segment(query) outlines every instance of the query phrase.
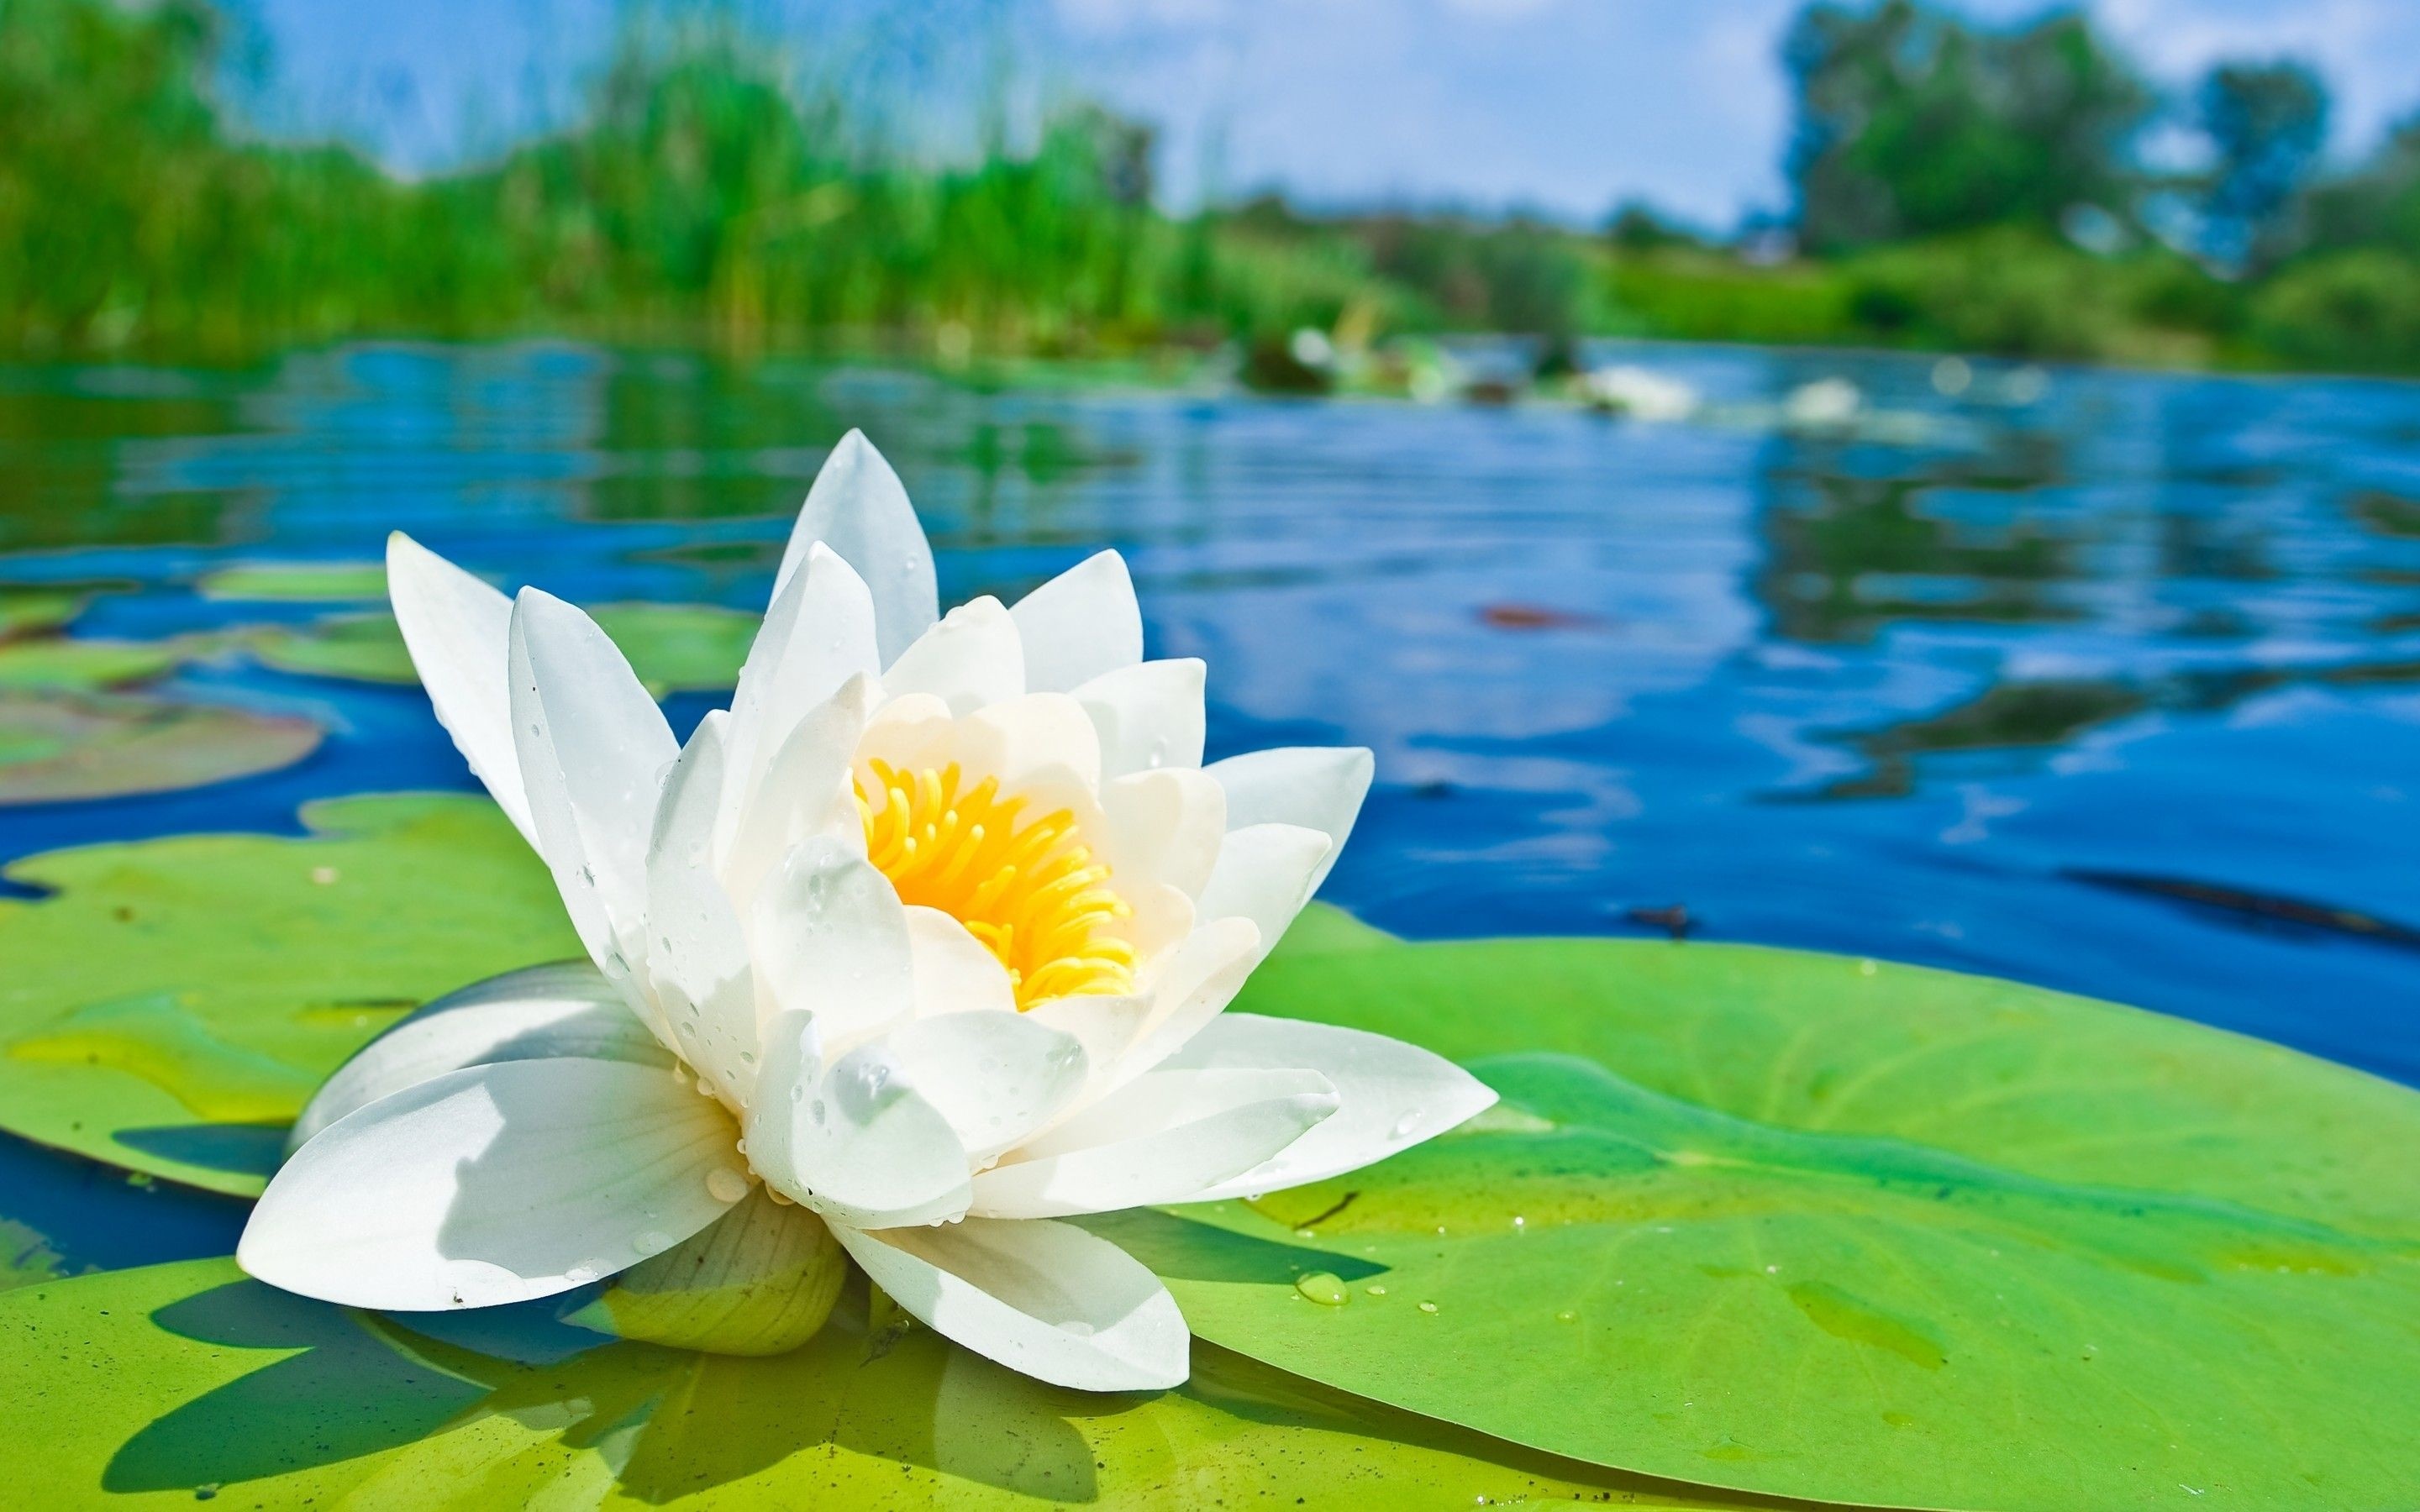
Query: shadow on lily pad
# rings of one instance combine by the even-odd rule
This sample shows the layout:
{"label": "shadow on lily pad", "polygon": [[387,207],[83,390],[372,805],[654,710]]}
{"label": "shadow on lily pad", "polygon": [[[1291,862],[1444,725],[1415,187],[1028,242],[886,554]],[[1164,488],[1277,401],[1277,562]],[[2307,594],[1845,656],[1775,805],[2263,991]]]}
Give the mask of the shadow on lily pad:
{"label": "shadow on lily pad", "polygon": [[115,1130],[112,1138],[134,1150],[205,1169],[267,1177],[273,1174],[283,1160],[287,1125],[275,1123],[194,1123]]}
{"label": "shadow on lily pad", "polygon": [[218,1386],[152,1420],[116,1451],[102,1476],[103,1489],[125,1493],[240,1483],[391,1454],[458,1465],[440,1444],[501,1415],[530,1430],[555,1427],[563,1450],[621,1449],[623,1489],[647,1503],[665,1502],[760,1474],[794,1456],[828,1459],[840,1451],[913,1465],[1050,1501],[1083,1502],[1094,1495],[1093,1454],[1062,1412],[1102,1400],[1035,1385],[919,1330],[876,1350],[865,1329],[866,1297],[861,1284],[813,1344],[790,1355],[745,1360],[608,1341],[554,1320],[555,1302],[418,1319],[361,1314],[304,1300],[249,1280],[229,1283],[157,1309],[151,1320],[166,1332],[227,1349],[302,1350]]}
{"label": "shadow on lily pad", "polygon": [[1306,1273],[1327,1273],[1348,1283],[1385,1273],[1387,1266],[1303,1245],[1293,1245],[1190,1220],[1175,1214],[1146,1209],[1084,1216],[1073,1222],[1119,1246],[1166,1280],[1290,1285]]}
{"label": "shadow on lily pad", "polygon": [[157,1310],[152,1320],[170,1334],[236,1349],[298,1349],[304,1351],[233,1380],[155,1419],[121,1446],[103,1471],[102,1489],[126,1493],[247,1481],[401,1447],[437,1429],[487,1395],[478,1382],[431,1369],[397,1353],[340,1309],[308,1302],[248,1279],[218,1287]]}

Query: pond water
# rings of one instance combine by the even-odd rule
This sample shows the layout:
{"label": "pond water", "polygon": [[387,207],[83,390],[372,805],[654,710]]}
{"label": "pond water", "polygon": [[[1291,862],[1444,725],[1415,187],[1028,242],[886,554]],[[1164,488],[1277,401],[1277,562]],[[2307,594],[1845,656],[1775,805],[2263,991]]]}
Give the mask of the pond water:
{"label": "pond water", "polygon": [[[1378,786],[1326,896],[1406,935],[1664,932],[1792,946],[1935,964],[2072,989],[2262,1036],[2409,1082],[2420,1082],[2420,386],[2054,370],[1742,348],[1610,347],[1597,355],[1688,382],[1709,401],[1696,420],[1654,424],[1550,406],[1482,408],[1049,388],[998,393],[916,373],[525,346],[469,348],[373,346],[298,356],[249,372],[0,368],[0,582],[99,585],[75,635],[144,639],[323,613],[325,608],[204,598],[195,577],[230,562],[372,559],[397,527],[478,570],[592,602],[659,598],[760,608],[789,516],[830,442],[860,424],[899,466],[936,538],[944,599],[1021,591],[1105,544],[1132,561],[1154,653],[1208,658],[1212,754],[1276,743],[1364,742],[1379,752]],[[292,831],[300,801],[345,792],[472,785],[417,689],[290,675],[235,659],[188,667],[169,689],[311,718],[330,732],[315,755],[272,774],[159,796],[0,809],[0,854],[214,827]],[[82,1170],[10,1147],[17,1206],[70,1207]],[[1776,407],[1824,378],[1852,379],[1865,406],[1846,424],[1788,426]],[[157,1248],[224,1253],[208,1222],[191,1239]],[[683,725],[710,703],[675,697]]]}

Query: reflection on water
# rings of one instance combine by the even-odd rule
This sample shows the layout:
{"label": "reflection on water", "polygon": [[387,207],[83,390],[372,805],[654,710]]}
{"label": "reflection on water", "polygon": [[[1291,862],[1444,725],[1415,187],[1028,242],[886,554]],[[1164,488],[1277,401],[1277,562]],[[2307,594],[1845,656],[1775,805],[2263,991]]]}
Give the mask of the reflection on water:
{"label": "reflection on water", "polygon": [[[946,596],[1019,591],[1104,543],[1130,553],[1156,652],[1211,659],[1213,751],[1292,741],[1357,740],[1379,749],[1381,784],[1330,896],[1409,934],[1661,931],[1679,905],[1695,933],[1924,961],[2055,984],[2242,1028],[2407,1080],[2420,1080],[2420,1034],[2406,1005],[2419,906],[2420,387],[2073,372],[1941,397],[1917,361],[1664,347],[1621,354],[1708,395],[1699,424],[1646,424],[1548,409],[1464,409],[1176,394],[985,392],[914,374],[539,346],[340,348],[247,372],[0,370],[0,580],[95,584],[76,635],[140,639],[315,616],[315,606],[208,601],[193,580],[227,561],[368,558],[393,527],[504,579],[527,575],[587,602],[690,599],[757,608],[790,510],[838,434],[862,424],[898,463],[935,531]],[[177,673],[177,689],[315,719],[331,732],[318,753],[287,770],[188,794],[7,810],[5,851],[201,827],[290,828],[299,800],[335,792],[469,783],[417,693],[206,659]],[[1861,385],[1873,424],[1792,435],[1769,423],[1782,394],[1835,373]]]}

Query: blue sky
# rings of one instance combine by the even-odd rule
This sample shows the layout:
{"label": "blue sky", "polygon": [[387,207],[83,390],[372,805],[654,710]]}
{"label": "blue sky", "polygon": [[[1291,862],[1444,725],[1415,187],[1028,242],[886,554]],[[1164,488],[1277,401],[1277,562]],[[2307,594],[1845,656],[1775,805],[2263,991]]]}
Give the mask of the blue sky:
{"label": "blue sky", "polygon": [[[917,100],[941,137],[967,118],[972,80],[1005,69],[1027,98],[1086,93],[1161,124],[1163,182],[1179,201],[1197,189],[1206,165],[1227,190],[1277,185],[1315,203],[1453,202],[1489,210],[1518,204],[1590,220],[1632,194],[1718,228],[1785,198],[1779,169],[1789,106],[1776,47],[1798,0],[950,0],[907,8],[836,0],[736,0],[754,14],[810,40],[814,59],[950,55]],[[492,147],[567,102],[613,34],[615,0],[240,0],[275,61],[263,119],[278,131],[343,131],[404,166],[431,167]],[[2336,94],[2335,150],[2343,157],[2366,149],[2390,121],[2420,109],[2420,4],[2412,0],[2091,0],[2094,18],[2159,83],[2182,85],[2216,57],[2296,56],[2320,68]],[[1961,0],[1958,8],[1989,20],[2029,15],[2040,0]]]}

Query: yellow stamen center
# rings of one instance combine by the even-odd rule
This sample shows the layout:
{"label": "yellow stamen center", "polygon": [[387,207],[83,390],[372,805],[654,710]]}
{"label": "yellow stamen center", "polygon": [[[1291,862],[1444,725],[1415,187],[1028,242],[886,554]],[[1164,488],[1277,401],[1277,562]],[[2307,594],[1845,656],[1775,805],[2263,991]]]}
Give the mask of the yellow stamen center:
{"label": "yellow stamen center", "polygon": [[1001,795],[997,779],[988,778],[963,791],[960,766],[907,769],[869,761],[883,801],[877,810],[861,777],[856,792],[869,858],[892,883],[904,903],[935,908],[958,919],[1006,968],[1020,1010],[1041,1000],[1082,994],[1120,995],[1133,991],[1134,951],[1113,926],[1132,914],[1128,904],[1109,887],[1110,872],[1081,842],[1074,814],[1064,810],[1038,818],[1022,818],[1026,799]]}

